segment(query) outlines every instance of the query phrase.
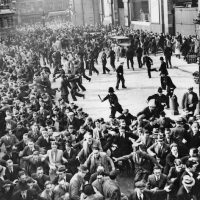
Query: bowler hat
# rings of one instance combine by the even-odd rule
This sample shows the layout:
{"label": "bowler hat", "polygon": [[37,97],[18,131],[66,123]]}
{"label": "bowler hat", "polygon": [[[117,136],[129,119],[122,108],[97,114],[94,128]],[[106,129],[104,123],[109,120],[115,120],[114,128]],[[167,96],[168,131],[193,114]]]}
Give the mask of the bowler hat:
{"label": "bowler hat", "polygon": [[164,60],[164,58],[162,57],[160,57],[160,60]]}
{"label": "bowler hat", "polygon": [[2,185],[3,188],[8,187],[12,185],[12,182],[9,180],[5,180],[3,183],[3,187]]}
{"label": "bowler hat", "polygon": [[62,165],[58,167],[58,171],[56,172],[60,173],[68,171],[67,170],[65,166],[63,165]]}
{"label": "bowler hat", "polygon": [[189,187],[193,187],[195,184],[195,179],[192,177],[188,175],[184,175],[186,176],[183,176],[182,184],[187,187],[188,186]]}

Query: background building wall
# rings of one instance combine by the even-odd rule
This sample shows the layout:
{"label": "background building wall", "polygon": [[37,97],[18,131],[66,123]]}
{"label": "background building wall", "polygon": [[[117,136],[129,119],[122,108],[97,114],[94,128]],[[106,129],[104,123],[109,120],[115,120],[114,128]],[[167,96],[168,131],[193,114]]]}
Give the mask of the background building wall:
{"label": "background building wall", "polygon": [[195,25],[193,22],[193,18],[194,20],[197,16],[198,12],[198,8],[177,8],[179,7],[175,8],[175,22],[176,32],[178,32],[184,35],[195,35],[198,28],[198,25]]}
{"label": "background building wall", "polygon": [[92,25],[101,23],[100,22],[100,2],[96,0],[73,0],[73,8],[75,15],[74,13],[73,19],[73,23],[76,25],[87,25],[92,24]]}

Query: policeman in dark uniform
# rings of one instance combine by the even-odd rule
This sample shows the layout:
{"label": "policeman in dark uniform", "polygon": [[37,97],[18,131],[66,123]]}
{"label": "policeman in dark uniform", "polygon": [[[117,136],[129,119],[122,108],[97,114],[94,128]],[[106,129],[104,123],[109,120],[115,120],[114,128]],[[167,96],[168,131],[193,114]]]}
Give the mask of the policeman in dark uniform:
{"label": "policeman in dark uniform", "polygon": [[114,90],[111,86],[108,90],[108,94],[109,93],[102,101],[103,102],[107,100],[109,100],[111,107],[110,106],[111,110],[111,113],[110,118],[115,118],[116,111],[117,112],[118,112],[122,114],[123,108],[122,110],[122,106],[121,106],[118,101],[118,97],[117,97],[115,93],[114,95]]}
{"label": "policeman in dark uniform", "polygon": [[168,72],[166,62],[164,62],[164,58],[162,57],[160,57],[161,65],[159,69],[161,78],[160,81],[161,79],[161,86],[164,91],[166,88],[166,84],[164,83],[167,75],[168,75]]}
{"label": "policeman in dark uniform", "polygon": [[119,88],[120,80],[122,83],[122,88],[126,88],[125,85],[125,81],[123,73],[124,74],[123,66],[124,62],[121,62],[117,69],[116,68],[117,77],[116,90],[120,89]]}

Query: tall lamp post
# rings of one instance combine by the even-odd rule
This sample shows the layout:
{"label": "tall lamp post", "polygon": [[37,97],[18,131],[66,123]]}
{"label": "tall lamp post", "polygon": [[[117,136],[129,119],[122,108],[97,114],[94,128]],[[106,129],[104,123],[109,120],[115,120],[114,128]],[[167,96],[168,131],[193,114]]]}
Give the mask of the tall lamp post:
{"label": "tall lamp post", "polygon": [[[198,110],[198,114],[200,114],[200,50],[199,50],[198,54],[199,60],[199,64],[198,62],[199,68],[199,70],[196,74],[196,72],[193,74],[195,81],[199,86],[199,95]],[[200,11],[199,11],[196,19],[193,19],[193,22],[195,25],[199,25],[198,28],[197,33],[199,29],[200,23]]]}

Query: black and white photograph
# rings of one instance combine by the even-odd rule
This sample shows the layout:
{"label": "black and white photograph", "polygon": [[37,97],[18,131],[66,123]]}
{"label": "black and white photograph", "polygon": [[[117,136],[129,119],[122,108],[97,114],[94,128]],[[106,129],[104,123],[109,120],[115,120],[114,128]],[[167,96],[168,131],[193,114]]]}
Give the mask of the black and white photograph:
{"label": "black and white photograph", "polygon": [[200,200],[200,0],[0,0],[0,200]]}

